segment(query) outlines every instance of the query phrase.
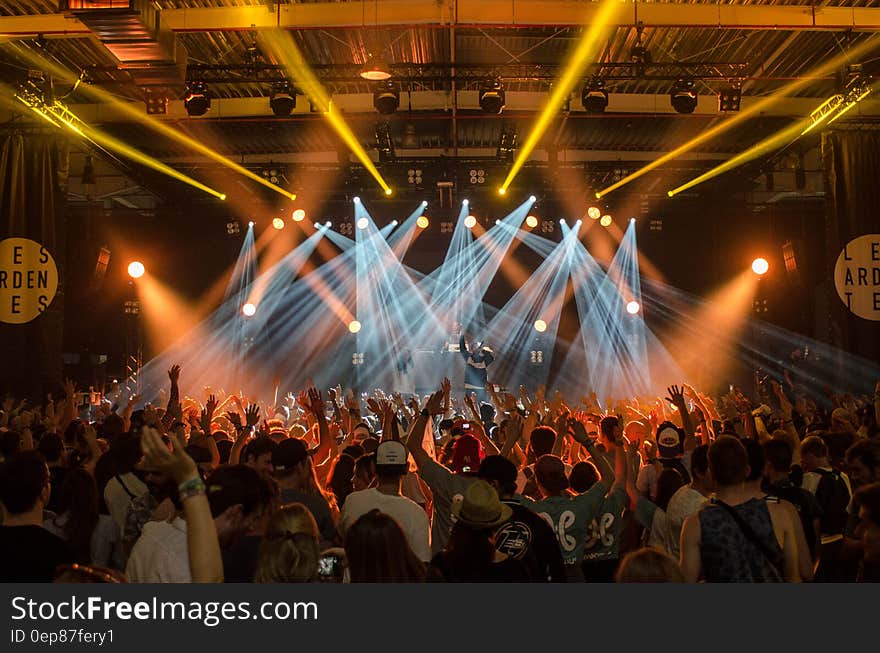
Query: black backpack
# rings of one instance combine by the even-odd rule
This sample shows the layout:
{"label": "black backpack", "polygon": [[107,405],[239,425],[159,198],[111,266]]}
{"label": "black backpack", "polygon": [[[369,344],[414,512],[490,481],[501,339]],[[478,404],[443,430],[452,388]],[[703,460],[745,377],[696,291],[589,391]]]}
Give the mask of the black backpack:
{"label": "black backpack", "polygon": [[816,469],[821,477],[816,490],[815,496],[822,510],[820,518],[821,529],[822,535],[834,535],[844,533],[848,519],[848,508],[851,496],[848,486],[837,470]]}

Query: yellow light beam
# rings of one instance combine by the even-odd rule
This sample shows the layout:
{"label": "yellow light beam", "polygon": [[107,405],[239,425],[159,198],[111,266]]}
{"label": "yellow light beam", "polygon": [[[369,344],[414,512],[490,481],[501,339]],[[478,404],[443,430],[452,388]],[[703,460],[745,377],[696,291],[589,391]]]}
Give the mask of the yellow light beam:
{"label": "yellow light beam", "polygon": [[99,101],[110,105],[133,120],[140,123],[178,143],[207,157],[221,165],[230,169],[292,200],[296,200],[296,195],[270,182],[266,179],[229,159],[210,147],[190,137],[162,121],[144,113],[140,106],[120,99],[114,95],[95,86],[87,84],[79,84],[80,79],[70,71],[14,43],[11,47],[23,58],[27,60],[33,65],[66,82],[77,84],[79,90]]}
{"label": "yellow light beam", "polygon": [[548,99],[531,129],[528,136],[519,150],[512,166],[499,190],[499,194],[504,195],[506,191],[529,157],[552,122],[556,117],[565,100],[582,77],[584,67],[595,58],[607,35],[614,25],[615,14],[623,9],[623,4],[618,0],[603,0],[603,4],[596,13],[592,23],[586,29],[566,65],[561,76],[555,83]]}
{"label": "yellow light beam", "polygon": [[603,197],[662,165],[684,154],[707,141],[724,133],[745,120],[766,111],[769,107],[781,99],[795,93],[814,81],[814,77],[820,77],[841,67],[850,61],[858,60],[876,46],[878,42],[876,35],[872,35],[859,45],[821,64],[800,78],[785,85],[773,94],[759,100],[745,109],[701,133],[694,138],[675,149],[659,157],[626,177],[595,194],[597,199]]}
{"label": "yellow light beam", "polygon": [[701,175],[666,193],[670,197],[735,168],[802,136],[827,121],[829,125],[848,111],[871,92],[870,87],[855,100],[843,106],[843,97],[839,95],[833,96],[821,104],[807,117],[771,135],[739,154]]}
{"label": "yellow light beam", "polygon": [[58,127],[64,126],[80,136],[106,148],[117,152],[128,158],[176,179],[216,197],[221,200],[226,200],[226,195],[144,154],[109,135],[84,123],[58,101],[51,105],[36,105],[26,98],[16,94],[14,97],[42,117]]}
{"label": "yellow light beam", "polygon": [[391,195],[393,191],[382,176],[339,111],[335,107],[329,95],[312,71],[290,33],[285,31],[276,29],[262,33],[258,37],[275,60],[283,65],[289,76],[293,78],[297,86],[312,102],[366,169],[376,180],[387,195]]}

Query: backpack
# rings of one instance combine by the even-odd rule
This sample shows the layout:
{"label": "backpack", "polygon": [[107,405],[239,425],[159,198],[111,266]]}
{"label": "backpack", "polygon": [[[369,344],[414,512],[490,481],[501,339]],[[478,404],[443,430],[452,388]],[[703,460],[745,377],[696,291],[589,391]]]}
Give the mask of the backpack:
{"label": "backpack", "polygon": [[851,495],[848,487],[838,470],[830,470],[818,469],[814,470],[821,475],[815,494],[817,501],[822,510],[820,521],[822,534],[831,535],[842,534],[845,530],[848,519],[848,507],[851,499]]}

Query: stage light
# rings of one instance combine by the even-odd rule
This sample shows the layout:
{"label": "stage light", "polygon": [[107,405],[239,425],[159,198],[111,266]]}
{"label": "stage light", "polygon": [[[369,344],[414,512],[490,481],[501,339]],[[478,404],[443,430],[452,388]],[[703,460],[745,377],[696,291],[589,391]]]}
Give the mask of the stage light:
{"label": "stage light", "polygon": [[542,333],[546,331],[547,325],[545,321],[541,319],[539,319],[534,322],[534,328],[536,332]]}
{"label": "stage light", "polygon": [[142,277],[145,273],[145,267],[142,262],[136,261],[132,261],[128,266],[127,270],[129,275],[132,279],[136,279]]}
{"label": "stage light", "polygon": [[472,215],[468,215],[464,220],[464,224],[468,229],[472,229],[476,226],[477,222],[476,218]]}
{"label": "stage light", "polygon": [[611,216],[606,214],[606,215],[602,216],[600,220],[600,225],[604,227],[608,227],[611,225],[613,221]]}
{"label": "stage light", "polygon": [[506,188],[502,187],[499,187],[498,192],[499,195],[505,195],[506,193]]}
{"label": "stage light", "polygon": [[566,220],[563,218],[562,217],[559,221],[559,224],[563,224],[562,225],[566,224]]}
{"label": "stage light", "polygon": [[300,222],[305,219],[306,214],[304,209],[295,209],[292,214],[292,218],[294,222]]}
{"label": "stage light", "polygon": [[582,93],[582,103],[586,112],[592,114],[600,114],[604,112],[608,104],[608,100],[609,96],[603,80],[599,78],[592,78],[594,79],[584,85]]}
{"label": "stage light", "polygon": [[495,224],[498,225],[499,225],[501,221],[499,220],[501,219],[496,219]]}
{"label": "stage light", "polygon": [[296,89],[286,80],[282,80],[274,84],[270,95],[269,104],[270,108],[275,116],[280,117],[290,116],[296,106]]}
{"label": "stage light", "polygon": [[751,267],[753,272],[757,275],[761,276],[767,273],[769,269],[769,263],[766,259],[762,258],[756,258],[752,263]]}
{"label": "stage light", "polygon": [[464,199],[462,202],[463,205],[467,206],[469,204],[469,200],[468,199]]}
{"label": "stage light", "polygon": [[284,228],[285,224],[284,220],[279,217],[277,217],[272,220],[272,225],[276,230],[280,230]]}
{"label": "stage light", "polygon": [[351,333],[354,334],[358,333],[361,329],[361,324],[358,320],[353,320],[348,324],[348,328]]}
{"label": "stage light", "polygon": [[353,196],[353,202],[356,203],[356,204],[361,202],[361,200],[359,196],[355,196],[354,198]]}
{"label": "stage light", "polygon": [[373,58],[371,54],[358,74],[360,77],[366,80],[373,81],[385,81],[393,77],[388,64],[382,57]]}
{"label": "stage light", "polygon": [[635,315],[639,313],[640,309],[640,304],[634,300],[627,303],[626,308],[627,313],[631,315]]}
{"label": "stage light", "polygon": [[479,90],[479,103],[481,108],[485,113],[494,114],[500,114],[505,106],[505,93],[503,84],[500,78],[496,78],[483,83]]}
{"label": "stage light", "polygon": [[379,82],[373,92],[373,104],[375,109],[382,115],[388,115],[392,114],[397,110],[400,101],[399,92],[394,81],[386,80],[388,81]]}
{"label": "stage light", "polygon": [[537,200],[536,196],[532,195],[528,198],[531,203],[535,203]]}
{"label": "stage light", "polygon": [[429,225],[429,220],[426,216],[422,215],[417,220],[417,225],[418,227],[423,229],[428,227]]}
{"label": "stage light", "polygon": [[428,206],[428,202],[424,200],[423,200],[421,204],[423,207],[427,207]]}
{"label": "stage light", "polygon": [[676,112],[680,114],[689,114],[693,113],[697,106],[697,96],[694,90],[694,81],[689,79],[679,79],[674,84],[670,96],[671,105]]}
{"label": "stage light", "polygon": [[256,312],[256,307],[253,303],[247,302],[242,307],[242,313],[244,316],[249,318],[254,316]]}
{"label": "stage light", "polygon": [[332,222],[328,220],[328,221],[325,222],[324,225],[326,228],[331,228],[332,226]]}
{"label": "stage light", "polygon": [[575,224],[577,225],[581,225],[582,224],[582,220],[580,219],[578,219]]}
{"label": "stage light", "polygon": [[533,215],[529,215],[526,219],[526,224],[529,228],[533,228],[537,227],[538,223],[538,219]]}
{"label": "stage light", "polygon": [[324,226],[317,222],[315,222],[314,221],[313,226],[315,229],[322,229],[323,227]]}
{"label": "stage light", "polygon": [[358,229],[363,230],[367,228],[368,224],[368,219],[365,217],[363,217],[358,219],[356,225]]}
{"label": "stage light", "polygon": [[248,224],[249,228],[253,228],[254,227],[254,223],[253,221],[249,221]]}
{"label": "stage light", "polygon": [[398,225],[398,221],[395,219],[396,220],[392,220],[391,224],[392,226],[396,226]]}
{"label": "stage light", "polygon": [[185,108],[189,116],[202,116],[208,111],[211,105],[211,99],[206,85],[202,82],[189,82],[186,87],[186,93],[183,100]]}
{"label": "stage light", "polygon": [[739,112],[741,105],[742,93],[740,85],[736,84],[722,88],[719,92],[719,112]]}
{"label": "stage light", "polygon": [[598,220],[601,216],[601,210],[596,207],[592,206],[588,208],[587,213],[589,218],[594,220]]}

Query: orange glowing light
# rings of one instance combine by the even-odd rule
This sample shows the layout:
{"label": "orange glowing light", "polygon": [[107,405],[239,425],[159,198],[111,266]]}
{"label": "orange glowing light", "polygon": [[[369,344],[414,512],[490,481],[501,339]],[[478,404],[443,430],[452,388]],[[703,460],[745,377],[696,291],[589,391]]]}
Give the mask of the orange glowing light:
{"label": "orange glowing light", "polygon": [[537,227],[538,223],[538,219],[534,216],[533,215],[529,215],[526,219],[526,224],[529,228],[533,228]]}
{"label": "orange glowing light", "polygon": [[600,225],[604,227],[608,227],[612,224],[612,220],[613,221],[611,216],[606,214],[606,215],[602,216],[600,220]]}
{"label": "orange glowing light", "polygon": [[144,264],[139,261],[134,261],[129,264],[127,269],[129,276],[133,279],[137,279],[142,277],[145,273],[145,268]]}
{"label": "orange glowing light", "polygon": [[358,333],[361,329],[361,323],[356,320],[352,320],[348,325],[349,331],[354,334]]}
{"label": "orange glowing light", "polygon": [[277,230],[280,230],[284,228],[285,224],[284,220],[281,218],[275,217],[272,222],[272,226]]}
{"label": "orange glowing light", "polygon": [[464,224],[468,229],[472,229],[476,226],[477,222],[476,218],[472,215],[468,215],[464,220]]}
{"label": "orange glowing light", "polygon": [[305,210],[300,208],[293,211],[292,218],[294,222],[300,222],[305,219],[306,215]]}
{"label": "orange glowing light", "polygon": [[417,226],[420,228],[424,229],[428,227],[429,225],[429,220],[426,216],[422,215],[417,220]]}
{"label": "orange glowing light", "polygon": [[751,269],[756,275],[761,276],[767,273],[769,269],[769,263],[766,259],[762,258],[757,258],[752,262]]}

